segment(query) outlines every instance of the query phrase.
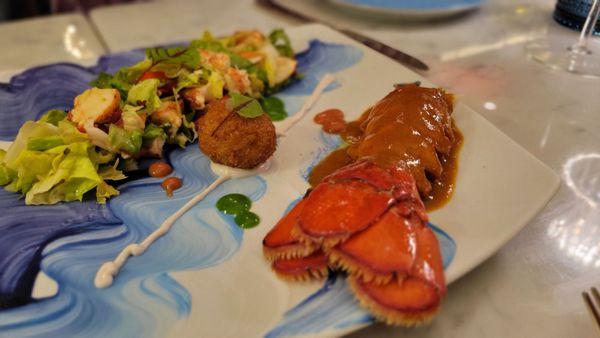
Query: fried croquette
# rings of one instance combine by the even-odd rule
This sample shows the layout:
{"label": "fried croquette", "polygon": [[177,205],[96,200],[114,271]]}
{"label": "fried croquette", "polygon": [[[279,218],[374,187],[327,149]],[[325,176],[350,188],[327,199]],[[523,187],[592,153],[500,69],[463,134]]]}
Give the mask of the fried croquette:
{"label": "fried croquette", "polygon": [[276,151],[276,133],[274,125],[268,116],[264,114],[254,118],[246,118],[233,111],[229,99],[226,97],[209,103],[206,113],[195,122],[199,135],[199,148],[214,162],[232,167],[244,169],[251,169],[263,163]]}

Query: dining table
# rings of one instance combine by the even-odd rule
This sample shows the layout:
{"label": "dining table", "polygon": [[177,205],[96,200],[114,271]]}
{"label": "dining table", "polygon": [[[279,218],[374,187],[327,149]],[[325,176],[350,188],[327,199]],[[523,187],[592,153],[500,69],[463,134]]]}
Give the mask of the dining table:
{"label": "dining table", "polygon": [[[341,9],[328,1],[316,0],[276,0],[279,4],[341,29],[349,29],[387,44],[421,60],[429,66],[429,70],[417,72],[436,85],[456,94],[458,100],[469,106],[557,173],[562,181],[559,190],[547,205],[523,230],[492,257],[450,285],[441,312],[430,324],[416,328],[398,328],[376,323],[353,333],[347,337],[593,337],[600,334],[582,299],[582,292],[600,284],[600,80],[554,70],[527,58],[525,47],[530,42],[547,37],[562,41],[566,47],[576,41],[578,32],[557,24],[552,17],[555,0],[487,0],[478,9],[446,19],[417,21],[371,16]],[[62,14],[15,21],[0,24],[0,81],[8,81],[10,76],[30,67],[57,62],[70,62],[90,66],[103,54],[190,40],[199,36],[208,28],[216,35],[250,27],[262,30],[301,25],[302,21],[249,0],[209,1],[157,0],[144,2],[96,7],[87,13]],[[590,43],[600,44],[600,37],[594,37]]]}

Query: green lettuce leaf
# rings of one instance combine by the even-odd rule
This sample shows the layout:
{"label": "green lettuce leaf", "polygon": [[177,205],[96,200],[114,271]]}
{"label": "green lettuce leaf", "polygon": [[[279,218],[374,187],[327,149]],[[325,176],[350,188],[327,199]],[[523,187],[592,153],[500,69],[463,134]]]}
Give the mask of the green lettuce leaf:
{"label": "green lettuce leaf", "polygon": [[260,98],[260,103],[263,109],[266,113],[271,119],[273,121],[280,121],[285,119],[288,115],[285,109],[285,105],[283,101],[278,98],[274,96],[264,97]]}
{"label": "green lettuce leaf", "polygon": [[194,86],[199,84],[200,78],[200,74],[196,72],[192,73],[187,72],[179,75],[176,88],[175,88],[174,92],[177,93],[182,89],[188,87]]}
{"label": "green lettuce leaf", "polygon": [[140,151],[142,144],[142,133],[136,130],[132,131],[127,131],[113,124],[111,124],[109,128],[109,141],[112,147],[117,150],[125,152],[131,155],[135,155]]}
{"label": "green lettuce leaf", "polygon": [[208,79],[208,88],[207,90],[210,95],[215,99],[220,99],[223,95],[223,91],[225,83],[222,76],[218,73],[216,72],[212,72]]}
{"label": "green lettuce leaf", "polygon": [[155,138],[160,137],[164,139],[168,138],[163,128],[151,123],[146,126],[146,127],[142,136],[144,145],[149,145]]}
{"label": "green lettuce leaf", "polygon": [[177,47],[171,48],[149,48],[145,51],[147,59],[151,60],[154,65],[161,63],[162,64],[171,64],[180,65],[192,70],[196,69],[199,65],[200,59],[198,52],[193,48]]}
{"label": "green lettuce leaf", "polygon": [[59,122],[65,120],[67,116],[67,115],[66,111],[57,109],[53,109],[48,111],[37,121],[42,122],[44,122],[49,123],[55,126],[57,126]]}
{"label": "green lettuce leaf", "polygon": [[269,35],[269,39],[271,43],[278,51],[281,56],[290,57],[294,57],[294,52],[291,46],[291,43],[289,37],[283,29],[274,29]]}
{"label": "green lettuce leaf", "polygon": [[261,106],[258,101],[252,98],[238,93],[232,92],[230,95],[232,102],[233,109],[237,112],[240,116],[248,118],[254,118],[259,116],[264,113]]}
{"label": "green lettuce leaf", "polygon": [[127,93],[134,83],[136,83],[142,74],[152,66],[152,61],[146,59],[130,67],[123,68],[113,75],[104,72],[100,73],[96,79],[90,83],[92,87],[105,88],[113,88],[118,89],[121,93],[121,97],[123,98],[127,97]]}
{"label": "green lettuce leaf", "polygon": [[[119,193],[103,181],[124,179],[124,175],[117,169],[117,163],[109,164],[116,158],[114,154],[103,150],[97,151],[88,138],[86,134],[82,133],[70,122],[63,120],[57,122],[56,126],[50,123],[29,121],[22,126],[15,140],[6,152],[0,152],[0,185],[4,185],[6,190],[24,194],[26,204],[52,204],[64,201],[82,200],[85,193],[101,186],[101,190],[97,195],[98,202],[103,202],[109,197]],[[130,139],[129,142],[135,144],[136,137],[121,129]],[[138,143],[141,144],[141,132],[138,132]],[[43,119],[47,121],[52,119]]]}
{"label": "green lettuce leaf", "polygon": [[157,90],[160,83],[159,79],[147,79],[133,86],[129,91],[127,97],[127,102],[133,105],[137,105],[143,103],[147,109],[149,113],[153,112],[160,107],[162,103],[157,93]]}
{"label": "green lettuce leaf", "polygon": [[79,142],[84,142],[88,140],[88,135],[79,131],[75,126],[75,125],[70,122],[66,121],[60,121],[58,124],[58,132],[63,141],[64,144],[67,144]]}
{"label": "green lettuce leaf", "polygon": [[139,111],[143,108],[141,106],[137,106],[125,105],[122,109],[121,119],[123,120],[123,128],[127,131],[143,131],[145,127],[145,119],[143,116],[144,113]]}
{"label": "green lettuce leaf", "polygon": [[118,160],[112,165],[101,166],[98,171],[99,176],[104,180],[121,180],[126,178],[126,177],[121,170],[117,169],[119,162]]}
{"label": "green lettuce leaf", "polygon": [[54,136],[58,135],[58,128],[50,123],[27,121],[21,127],[15,139],[7,151],[4,160],[8,167],[13,168],[16,164],[15,162],[22,152],[26,150],[28,142],[30,138],[42,138]]}
{"label": "green lettuce leaf", "polygon": [[217,40],[209,40],[204,38],[199,40],[194,40],[189,44],[194,49],[201,49],[214,52],[223,53],[229,56],[231,66],[236,68],[243,69],[247,69],[253,66],[252,62],[240,56],[229,49],[222,43]]}
{"label": "green lettuce leaf", "polygon": [[63,139],[57,135],[58,136],[38,137],[31,137],[28,139],[27,148],[29,150],[40,151],[44,151],[64,144]]}
{"label": "green lettuce leaf", "polygon": [[100,182],[96,188],[96,194],[97,202],[101,204],[105,204],[107,199],[113,196],[119,195],[119,191],[112,186],[103,181],[101,182]]}
{"label": "green lettuce leaf", "polygon": [[194,121],[195,114],[194,112],[186,114],[182,120],[182,125],[179,133],[175,136],[175,140],[178,145],[183,148],[189,143],[195,141],[198,136],[197,132],[195,128]]}
{"label": "green lettuce leaf", "polygon": [[4,164],[3,160],[6,154],[6,150],[0,149],[0,185],[4,186],[5,185],[11,182],[16,176],[16,172],[13,170],[9,168]]}
{"label": "green lettuce leaf", "polygon": [[117,156],[115,153],[104,149],[91,147],[88,150],[88,154],[91,160],[98,165],[105,164],[112,162]]}
{"label": "green lettuce leaf", "polygon": [[5,189],[12,192],[18,192],[27,193],[32,187],[34,183],[38,181],[40,177],[44,176],[51,171],[53,161],[56,155],[43,152],[23,150],[14,161],[11,162],[11,165],[5,162],[8,168],[14,171],[14,175],[13,180],[9,184],[5,186]]}
{"label": "green lettuce leaf", "polygon": [[44,174],[39,181],[32,185],[31,189],[27,191],[25,198],[26,204],[51,204],[60,201],[69,201],[82,200],[84,194],[97,186],[102,180],[96,171],[96,167],[90,159],[88,155],[88,148],[91,144],[88,142],[80,142],[53,148],[47,151],[47,155],[55,155],[52,161],[52,168]]}

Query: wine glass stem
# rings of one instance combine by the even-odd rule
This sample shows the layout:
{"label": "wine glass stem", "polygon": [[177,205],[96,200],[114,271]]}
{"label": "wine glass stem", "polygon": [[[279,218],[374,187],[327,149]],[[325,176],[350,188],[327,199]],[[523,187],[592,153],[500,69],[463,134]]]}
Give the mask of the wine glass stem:
{"label": "wine glass stem", "polygon": [[590,37],[593,33],[600,14],[600,0],[594,0],[591,6],[590,11],[585,22],[578,41],[572,48],[573,51],[580,52],[588,52],[588,42]]}

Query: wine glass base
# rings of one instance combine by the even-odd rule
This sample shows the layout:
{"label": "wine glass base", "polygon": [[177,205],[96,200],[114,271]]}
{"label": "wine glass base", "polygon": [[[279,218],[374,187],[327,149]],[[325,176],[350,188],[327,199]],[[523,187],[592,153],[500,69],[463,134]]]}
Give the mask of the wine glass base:
{"label": "wine glass base", "polygon": [[575,46],[571,47],[564,45],[564,41],[558,41],[554,42],[545,40],[530,43],[526,47],[527,56],[531,59],[555,70],[565,71],[574,74],[585,77],[596,78],[600,78],[600,49],[590,49],[592,48],[583,49]]}

